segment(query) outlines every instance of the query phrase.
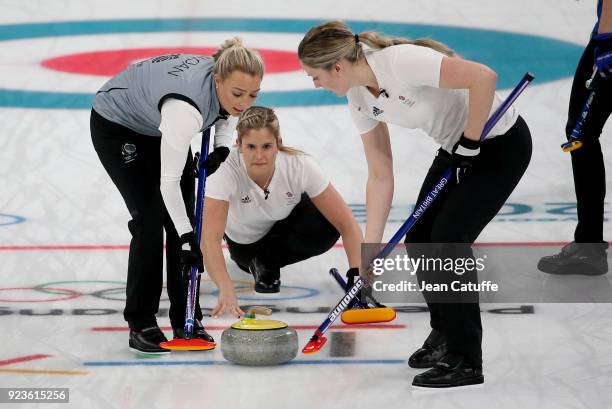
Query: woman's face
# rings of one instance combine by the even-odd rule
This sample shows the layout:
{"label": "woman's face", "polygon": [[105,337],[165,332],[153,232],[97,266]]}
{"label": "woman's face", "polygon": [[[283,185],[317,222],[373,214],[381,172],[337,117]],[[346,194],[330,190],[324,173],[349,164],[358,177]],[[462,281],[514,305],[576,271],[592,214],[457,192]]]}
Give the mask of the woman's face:
{"label": "woman's face", "polygon": [[276,139],[271,131],[266,128],[248,130],[237,143],[243,158],[247,171],[251,177],[268,177],[273,170],[278,150],[278,145]]}
{"label": "woman's face", "polygon": [[215,76],[216,91],[221,107],[232,116],[238,116],[246,109],[253,105],[260,89],[262,78],[258,76],[252,75],[239,71],[233,71],[230,75],[223,79],[216,75]]}
{"label": "woman's face", "polygon": [[315,88],[323,88],[334,93],[338,96],[345,96],[350,88],[350,84],[348,82],[345,67],[345,65],[342,61],[337,63],[329,70],[321,68],[314,68],[302,63],[302,67],[307,74],[307,75],[311,77]]}

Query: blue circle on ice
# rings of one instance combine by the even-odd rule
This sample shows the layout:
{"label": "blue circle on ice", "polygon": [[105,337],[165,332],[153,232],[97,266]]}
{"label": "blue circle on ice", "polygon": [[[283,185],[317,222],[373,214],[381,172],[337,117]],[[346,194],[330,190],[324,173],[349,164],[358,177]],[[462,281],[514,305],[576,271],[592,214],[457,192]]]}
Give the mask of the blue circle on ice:
{"label": "blue circle on ice", "polygon": [[1,214],[0,212],[0,226],[5,226],[17,224],[25,222],[25,218],[21,216],[9,214]]}
{"label": "blue circle on ice", "polygon": [[[472,28],[410,23],[363,21],[346,21],[355,32],[374,30],[389,35],[413,38],[428,37],[444,42],[465,58],[479,61],[493,68],[498,74],[498,89],[512,88],[521,79],[524,73],[528,71],[534,74],[538,83],[546,82],[572,76],[583,47],[569,42],[536,35]],[[175,19],[146,19],[75,21],[0,25],[0,41],[83,35],[134,33],[182,32],[220,32],[287,33],[302,34],[323,20],[299,19],[196,18],[179,18]],[[90,109],[94,94],[89,93],[54,92],[8,89],[0,89],[0,107],[50,108],[65,109]],[[325,90],[313,89],[261,92],[257,104],[278,107],[330,105],[345,103],[345,98],[339,98]]]}

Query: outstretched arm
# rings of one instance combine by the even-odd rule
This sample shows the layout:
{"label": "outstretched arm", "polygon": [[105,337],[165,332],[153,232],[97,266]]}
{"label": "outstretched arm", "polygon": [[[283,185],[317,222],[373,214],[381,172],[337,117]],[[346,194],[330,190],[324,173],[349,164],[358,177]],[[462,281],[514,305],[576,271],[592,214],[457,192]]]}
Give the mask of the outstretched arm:
{"label": "outstretched arm", "polygon": [[368,167],[368,175],[366,191],[366,197],[367,219],[365,235],[365,243],[381,243],[386,223],[392,202],[394,190],[393,161],[390,141],[388,129],[386,124],[381,122],[372,130],[361,135]]}
{"label": "outstretched arm", "polygon": [[362,232],[349,207],[331,183],[322,193],[315,197],[311,198],[312,202],[323,215],[340,233],[342,237],[345,251],[346,252],[350,268],[358,268],[360,265],[360,247],[363,240]]}
{"label": "outstretched arm", "polygon": [[219,289],[219,294],[218,303],[211,313],[215,318],[222,315],[226,311],[237,317],[245,314],[238,305],[233,285],[229,275],[221,247],[222,239],[226,225],[229,205],[227,201],[219,200],[206,197],[204,204],[204,215],[201,245],[206,270]]}
{"label": "outstretched arm", "polygon": [[160,175],[160,190],[165,206],[180,237],[193,230],[186,211],[180,188],[180,181],[185,167],[191,140],[197,135],[202,123],[202,118],[198,111],[186,102],[175,99],[167,99],[161,107],[161,122],[159,128],[162,133],[160,151],[161,164]]}

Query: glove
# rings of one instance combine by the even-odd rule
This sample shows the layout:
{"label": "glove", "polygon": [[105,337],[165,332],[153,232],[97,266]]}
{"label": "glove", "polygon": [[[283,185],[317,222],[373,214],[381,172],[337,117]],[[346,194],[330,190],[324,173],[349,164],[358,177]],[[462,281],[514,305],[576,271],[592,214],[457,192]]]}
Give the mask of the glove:
{"label": "glove", "polygon": [[451,164],[453,167],[457,182],[460,183],[464,181],[469,175],[475,162],[477,161],[480,151],[480,141],[475,141],[467,138],[462,134],[460,139],[453,148],[453,151],[451,159]]}
{"label": "glove", "polygon": [[194,232],[189,232],[180,236],[181,250],[180,256],[181,270],[183,277],[187,279],[189,278],[190,271],[192,266],[196,266],[200,273],[204,271],[203,262],[203,256],[199,247],[196,242]]}
{"label": "glove", "polygon": [[347,289],[353,286],[355,282],[356,277],[360,276],[359,275],[359,268],[355,267],[349,269],[346,273],[347,281]]}
{"label": "glove", "polygon": [[595,62],[599,75],[606,80],[610,80],[612,77],[612,33],[602,33],[594,36],[593,39],[595,45],[594,52]]}
{"label": "glove", "polygon": [[207,156],[206,160],[202,164],[206,170],[207,177],[214,173],[225,160],[230,152],[229,148],[225,147],[226,146],[222,146],[217,148]]}
{"label": "glove", "polygon": [[[385,306],[381,304],[372,296],[372,286],[365,286],[361,291],[359,299],[366,303],[369,308],[380,308]],[[355,282],[355,278],[359,276],[359,268],[354,267],[349,269],[346,274],[347,280],[347,289],[353,286]],[[365,281],[364,277],[361,279]]]}

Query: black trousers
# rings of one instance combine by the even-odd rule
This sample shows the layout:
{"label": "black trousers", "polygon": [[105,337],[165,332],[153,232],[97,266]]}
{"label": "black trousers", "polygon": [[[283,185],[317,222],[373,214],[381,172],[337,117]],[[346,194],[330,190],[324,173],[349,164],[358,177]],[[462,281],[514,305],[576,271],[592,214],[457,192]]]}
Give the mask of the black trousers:
{"label": "black trousers", "polygon": [[[519,116],[514,126],[505,134],[482,142],[480,157],[468,179],[459,185],[454,181],[448,184],[406,237],[406,243],[458,243],[471,244],[501,208],[520,180],[530,162],[532,147],[530,131],[523,119]],[[482,327],[478,302],[444,303],[431,302],[429,297],[424,293],[430,312],[431,326],[445,335],[449,352],[460,354],[469,362],[476,366],[482,366]],[[432,189],[450,165],[450,154],[440,149],[430,168],[419,193],[418,202],[420,203]],[[472,256],[470,247],[466,246],[469,254],[461,254],[462,257]]]}
{"label": "black trousers", "polygon": [[[582,129],[583,147],[571,152],[571,156],[577,204],[578,223],[575,232],[574,238],[576,242],[591,243],[603,242],[604,201],[606,192],[605,171],[604,162],[599,138],[606,121],[612,110],[612,80],[600,80],[594,81],[596,94]],[[573,81],[570,99],[566,135],[568,139],[580,116],[589,92],[585,85],[586,80],[590,78],[593,72],[594,52],[594,46],[592,40],[586,47],[579,62]]]}
{"label": "black trousers", "polygon": [[287,218],[275,223],[270,231],[262,238],[256,242],[248,244],[239,244],[225,236],[230,256],[242,270],[248,272],[248,266],[255,257],[268,268],[279,268],[325,253],[336,243],[340,236],[339,232],[335,228],[319,211],[306,194],[302,194],[300,201],[292,211]]}
{"label": "black trousers", "polygon": [[[107,120],[92,110],[90,121],[90,129],[94,147],[105,169],[123,197],[132,218],[127,224],[132,236],[129,252],[126,295],[126,305],[124,311],[124,317],[131,329],[137,330],[155,325],[163,284],[164,228],[166,233],[167,290],[171,305],[169,313],[172,328],[183,328],[187,293],[186,283],[181,279],[180,262],[180,242],[178,234],[164,204],[160,190],[160,148],[161,138],[142,135],[120,125]],[[193,219],[195,196],[194,192],[195,180],[190,171],[192,160],[190,152],[181,180],[181,188],[188,215]],[[198,302],[195,313],[197,319],[203,318]]]}

